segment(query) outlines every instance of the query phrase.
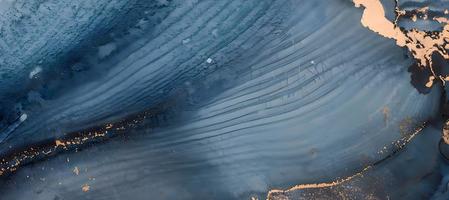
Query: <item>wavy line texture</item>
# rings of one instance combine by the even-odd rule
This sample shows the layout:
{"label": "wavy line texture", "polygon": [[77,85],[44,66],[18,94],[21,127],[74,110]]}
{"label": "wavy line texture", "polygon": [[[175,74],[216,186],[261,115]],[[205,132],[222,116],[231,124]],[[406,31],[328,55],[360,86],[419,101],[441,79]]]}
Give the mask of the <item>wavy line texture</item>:
{"label": "wavy line texture", "polygon": [[[161,106],[165,108],[139,128],[127,131],[129,137],[113,139],[107,143],[94,145],[77,153],[61,154],[51,159],[23,167],[15,174],[2,180],[0,191],[5,199],[147,199],[151,197],[166,199],[240,199],[255,195],[262,199],[271,188],[286,188],[301,183],[326,182],[336,177],[348,176],[362,167],[383,157],[395,147],[391,143],[401,138],[418,125],[437,116],[441,91],[436,86],[428,95],[420,94],[412,87],[407,69],[413,62],[406,53],[392,42],[362,27],[360,23],[361,10],[355,9],[350,1],[279,0],[191,1],[161,1],[143,8],[135,1],[85,1],[55,1],[45,10],[37,9],[24,25],[29,31],[19,37],[12,33],[21,29],[17,23],[11,26],[11,40],[21,44],[2,53],[2,72],[14,71],[10,83],[22,83],[21,76],[42,59],[40,66],[54,66],[74,49],[82,55],[76,63],[84,63],[89,69],[58,80],[42,79],[43,87],[26,91],[40,94],[43,99],[37,106],[30,103],[30,98],[22,100],[28,117],[14,132],[6,136],[0,146],[0,153],[4,154],[12,148],[32,145],[40,141],[61,137],[70,132],[121,119],[131,114]],[[118,32],[127,29],[123,34],[106,39],[107,43],[96,43],[103,29]],[[418,177],[428,172],[427,168],[420,168],[413,158],[408,158]],[[5,21],[12,21],[20,11],[8,9]],[[152,13],[165,13],[150,22],[144,17]],[[396,174],[382,173],[378,176],[401,177],[400,169]],[[141,9],[133,19],[124,19],[129,13]],[[85,183],[90,186],[89,192],[83,192],[81,188]],[[36,1],[36,6],[46,5],[49,1]],[[78,13],[79,17],[67,16],[68,11]],[[400,191],[413,187],[404,183]],[[417,195],[430,191],[413,190]],[[435,134],[423,141],[434,141]],[[400,194],[391,189],[388,195]],[[125,22],[137,24],[124,26]],[[80,172],[73,173],[75,166]],[[0,89],[6,92],[15,90]]]}

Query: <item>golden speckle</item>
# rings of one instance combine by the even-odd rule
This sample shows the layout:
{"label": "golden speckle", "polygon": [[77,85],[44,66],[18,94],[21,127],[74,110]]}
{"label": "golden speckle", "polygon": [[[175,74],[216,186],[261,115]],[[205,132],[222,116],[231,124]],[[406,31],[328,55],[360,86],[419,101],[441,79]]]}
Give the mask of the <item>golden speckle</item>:
{"label": "golden speckle", "polygon": [[428,12],[429,8],[430,7],[426,6],[421,8],[419,8],[415,10],[419,13],[423,13],[424,14]]}
{"label": "golden speckle", "polygon": [[66,145],[63,141],[59,140],[56,140],[55,143],[56,147],[63,146],[61,147],[66,147]]}
{"label": "golden speckle", "polygon": [[107,124],[105,127],[105,129],[109,129],[113,127],[113,124]]}
{"label": "golden speckle", "polygon": [[82,184],[82,191],[84,192],[88,192],[90,190],[90,186],[88,184],[84,184],[83,186]]}
{"label": "golden speckle", "polygon": [[432,87],[435,77],[434,76],[430,76],[428,82],[424,85],[429,88]]}

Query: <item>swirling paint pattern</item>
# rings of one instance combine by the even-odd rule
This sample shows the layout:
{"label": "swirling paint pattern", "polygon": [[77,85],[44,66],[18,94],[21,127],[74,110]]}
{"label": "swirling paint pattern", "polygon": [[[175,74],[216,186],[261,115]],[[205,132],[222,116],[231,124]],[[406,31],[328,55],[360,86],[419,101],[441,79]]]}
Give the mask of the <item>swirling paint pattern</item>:
{"label": "swirling paint pattern", "polygon": [[[414,61],[391,40],[382,37],[360,25],[362,10],[356,9],[351,1],[277,0],[213,1],[179,0],[144,3],[140,1],[86,1],[38,1],[29,9],[36,12],[21,23],[30,31],[8,36],[22,46],[2,50],[9,53],[1,56],[10,68],[1,68],[11,78],[2,80],[11,85],[18,84],[24,89],[0,89],[5,95],[14,93],[14,104],[21,104],[20,114],[26,113],[27,118],[10,132],[3,132],[0,153],[3,157],[2,167],[15,163],[14,158],[34,150],[57,149],[51,153],[21,162],[19,167],[2,175],[0,190],[2,199],[162,199],[264,199],[271,189],[286,189],[299,184],[331,182],[339,177],[349,177],[368,166],[401,149],[396,158],[378,165],[368,172],[367,179],[356,178],[329,190],[305,191],[298,190],[281,198],[339,198],[340,192],[355,198],[398,198],[407,193],[411,199],[432,196],[442,180],[439,167],[443,165],[435,148],[439,138],[441,88],[435,87],[427,94],[421,94],[412,84],[408,68]],[[3,20],[10,22],[20,11],[5,8],[9,14]],[[20,31],[20,23],[11,23],[8,32]],[[415,138],[403,149],[404,138]],[[401,170],[406,159],[411,170]],[[426,123],[423,134],[414,135]],[[40,66],[42,71],[36,73],[35,66]],[[18,53],[22,49],[30,49],[25,53]]]}

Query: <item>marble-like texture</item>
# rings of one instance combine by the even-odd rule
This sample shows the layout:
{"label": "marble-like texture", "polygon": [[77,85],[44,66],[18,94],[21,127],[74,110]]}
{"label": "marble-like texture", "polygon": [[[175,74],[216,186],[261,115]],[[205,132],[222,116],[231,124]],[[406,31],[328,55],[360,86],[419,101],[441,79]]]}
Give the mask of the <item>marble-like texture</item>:
{"label": "marble-like texture", "polygon": [[[350,175],[388,155],[396,148],[392,143],[412,133],[415,128],[427,122],[427,127],[405,149],[368,173],[366,178],[349,183],[362,189],[345,192],[360,198],[371,195],[380,199],[401,199],[405,193],[408,199],[446,198],[444,173],[445,165],[435,148],[439,138],[441,89],[435,85],[428,94],[421,94],[412,85],[408,67],[415,61],[392,42],[361,26],[360,19],[362,12],[347,0],[320,1],[316,0],[185,0],[149,1],[117,0],[26,1],[17,0],[0,4],[0,95],[4,127],[19,125],[12,131],[1,133],[0,155],[5,155],[12,149],[29,146],[44,140],[53,140],[90,127],[118,121],[129,115],[155,109],[153,116],[139,126],[105,142],[92,144],[77,151],[69,151],[21,167],[14,174],[0,178],[0,199],[149,199],[250,199],[253,195],[263,200],[270,189],[286,189],[296,184],[324,182]],[[25,112],[28,118],[19,124],[15,119]],[[328,192],[314,191],[318,198]],[[84,184],[90,185],[89,191],[81,191]]]}

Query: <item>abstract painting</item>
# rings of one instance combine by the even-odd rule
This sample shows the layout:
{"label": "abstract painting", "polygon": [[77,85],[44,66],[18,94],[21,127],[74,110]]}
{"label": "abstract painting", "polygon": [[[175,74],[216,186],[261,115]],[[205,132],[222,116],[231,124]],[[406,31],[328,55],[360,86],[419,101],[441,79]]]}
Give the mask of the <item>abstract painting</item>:
{"label": "abstract painting", "polygon": [[445,0],[0,0],[0,200],[134,200],[167,199],[328,200],[395,200],[449,200],[449,102],[447,82],[449,78],[449,1]]}

